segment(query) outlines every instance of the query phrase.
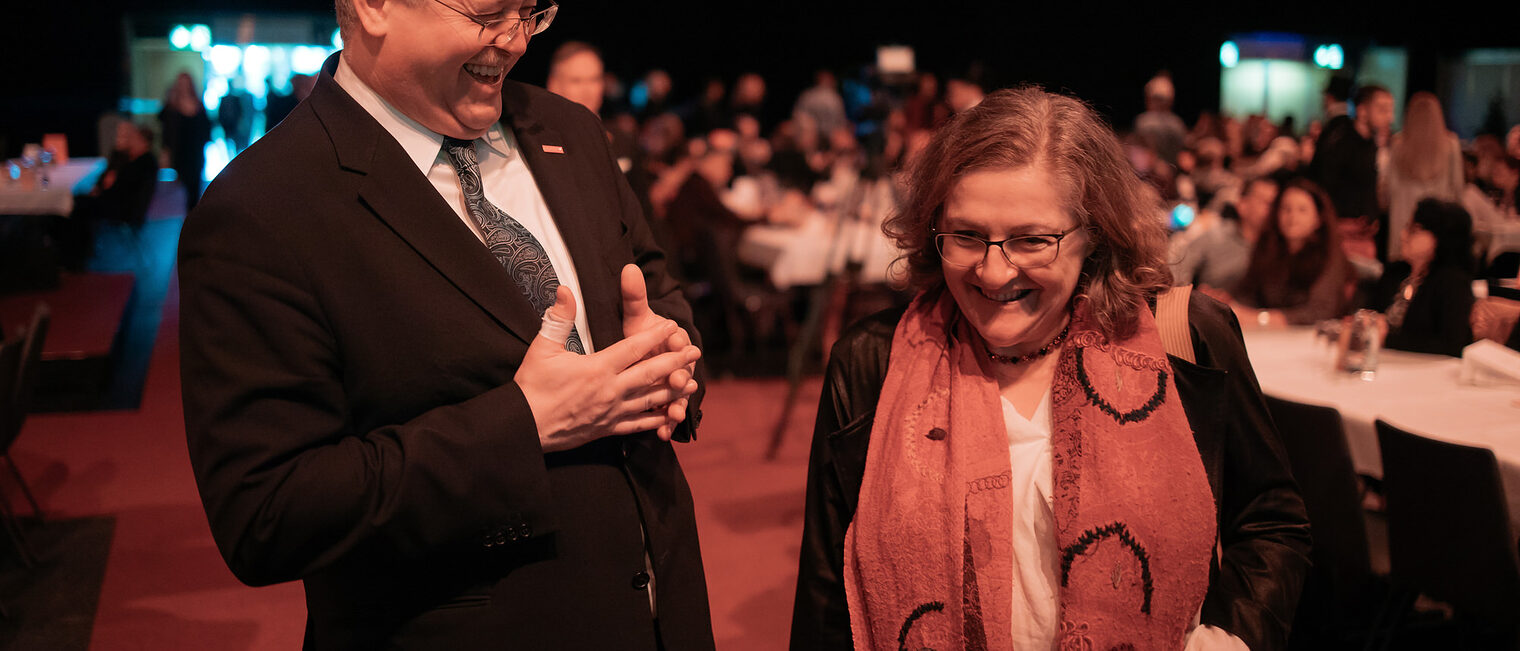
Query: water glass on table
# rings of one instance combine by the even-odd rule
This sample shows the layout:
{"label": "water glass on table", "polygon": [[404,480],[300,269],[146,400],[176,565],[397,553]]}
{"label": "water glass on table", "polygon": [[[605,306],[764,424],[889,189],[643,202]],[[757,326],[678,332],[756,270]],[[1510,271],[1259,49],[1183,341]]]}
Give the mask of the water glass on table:
{"label": "water glass on table", "polygon": [[1383,334],[1381,315],[1374,311],[1363,309],[1342,320],[1338,341],[1337,369],[1356,375],[1365,381],[1375,380]]}

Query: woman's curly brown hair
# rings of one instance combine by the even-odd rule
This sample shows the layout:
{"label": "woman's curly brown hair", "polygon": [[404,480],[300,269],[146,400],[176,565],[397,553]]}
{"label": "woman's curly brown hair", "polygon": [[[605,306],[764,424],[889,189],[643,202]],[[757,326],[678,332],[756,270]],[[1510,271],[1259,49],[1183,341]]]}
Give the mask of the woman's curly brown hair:
{"label": "woman's curly brown hair", "polygon": [[909,286],[918,290],[935,290],[944,284],[942,265],[931,238],[951,193],[967,173],[990,169],[1019,169],[1041,164],[1060,185],[1067,209],[1088,232],[1093,248],[1084,263],[1076,294],[1087,299],[1100,329],[1111,338],[1131,335],[1140,309],[1148,309],[1149,298],[1170,286],[1172,278],[1166,261],[1167,237],[1159,195],[1136,175],[1112,130],[1088,105],[1076,99],[1028,86],[991,93],[977,106],[960,114],[939,130],[908,171],[906,197],[898,212],[886,221],[882,228],[904,253],[901,259]]}

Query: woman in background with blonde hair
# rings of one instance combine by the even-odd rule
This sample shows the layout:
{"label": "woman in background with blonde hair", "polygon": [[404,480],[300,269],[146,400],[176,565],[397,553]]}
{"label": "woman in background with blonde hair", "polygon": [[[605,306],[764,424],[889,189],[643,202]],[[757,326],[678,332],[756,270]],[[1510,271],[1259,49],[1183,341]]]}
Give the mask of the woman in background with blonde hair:
{"label": "woman in background with blonde hair", "polygon": [[1447,129],[1439,100],[1430,92],[1418,92],[1413,95],[1407,106],[1403,130],[1393,138],[1388,168],[1379,175],[1380,193],[1388,209],[1388,250],[1391,257],[1401,250],[1401,239],[1412,218],[1416,206],[1421,199],[1433,198],[1451,202],[1460,200],[1464,185],[1461,151],[1457,136]]}

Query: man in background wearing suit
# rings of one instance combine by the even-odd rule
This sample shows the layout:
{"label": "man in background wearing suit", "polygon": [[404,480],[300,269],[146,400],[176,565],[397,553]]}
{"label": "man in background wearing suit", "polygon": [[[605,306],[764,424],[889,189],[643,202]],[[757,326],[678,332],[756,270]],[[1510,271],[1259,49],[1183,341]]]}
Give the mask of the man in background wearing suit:
{"label": "man in background wearing suit", "polygon": [[302,579],[308,608],[305,647],[311,649],[712,649],[713,638],[690,493],[669,441],[690,439],[700,417],[691,314],[593,116],[579,105],[503,77],[558,10],[547,0],[365,0],[336,0],[346,48],[328,61],[310,97],[223,171],[184,226],[180,254],[184,404],[190,455],[214,537],[233,573],[251,586]]}

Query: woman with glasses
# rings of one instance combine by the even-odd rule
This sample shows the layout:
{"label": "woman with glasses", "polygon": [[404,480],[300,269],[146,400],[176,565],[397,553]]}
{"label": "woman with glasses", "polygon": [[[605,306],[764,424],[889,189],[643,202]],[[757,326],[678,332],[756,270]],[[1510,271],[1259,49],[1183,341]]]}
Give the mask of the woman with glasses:
{"label": "woman with glasses", "polygon": [[829,364],[811,455],[805,525],[792,633],[792,648],[1143,649],[1269,649],[1283,647],[1308,561],[1308,524],[1229,308],[1202,295],[1167,291],[1166,232],[1157,195],[1135,177],[1114,135],[1085,104],[1070,98],[1028,88],[996,92],[940,130],[911,171],[904,208],[885,227],[905,252],[908,280],[919,292],[909,307],[868,317],[840,337]]}

